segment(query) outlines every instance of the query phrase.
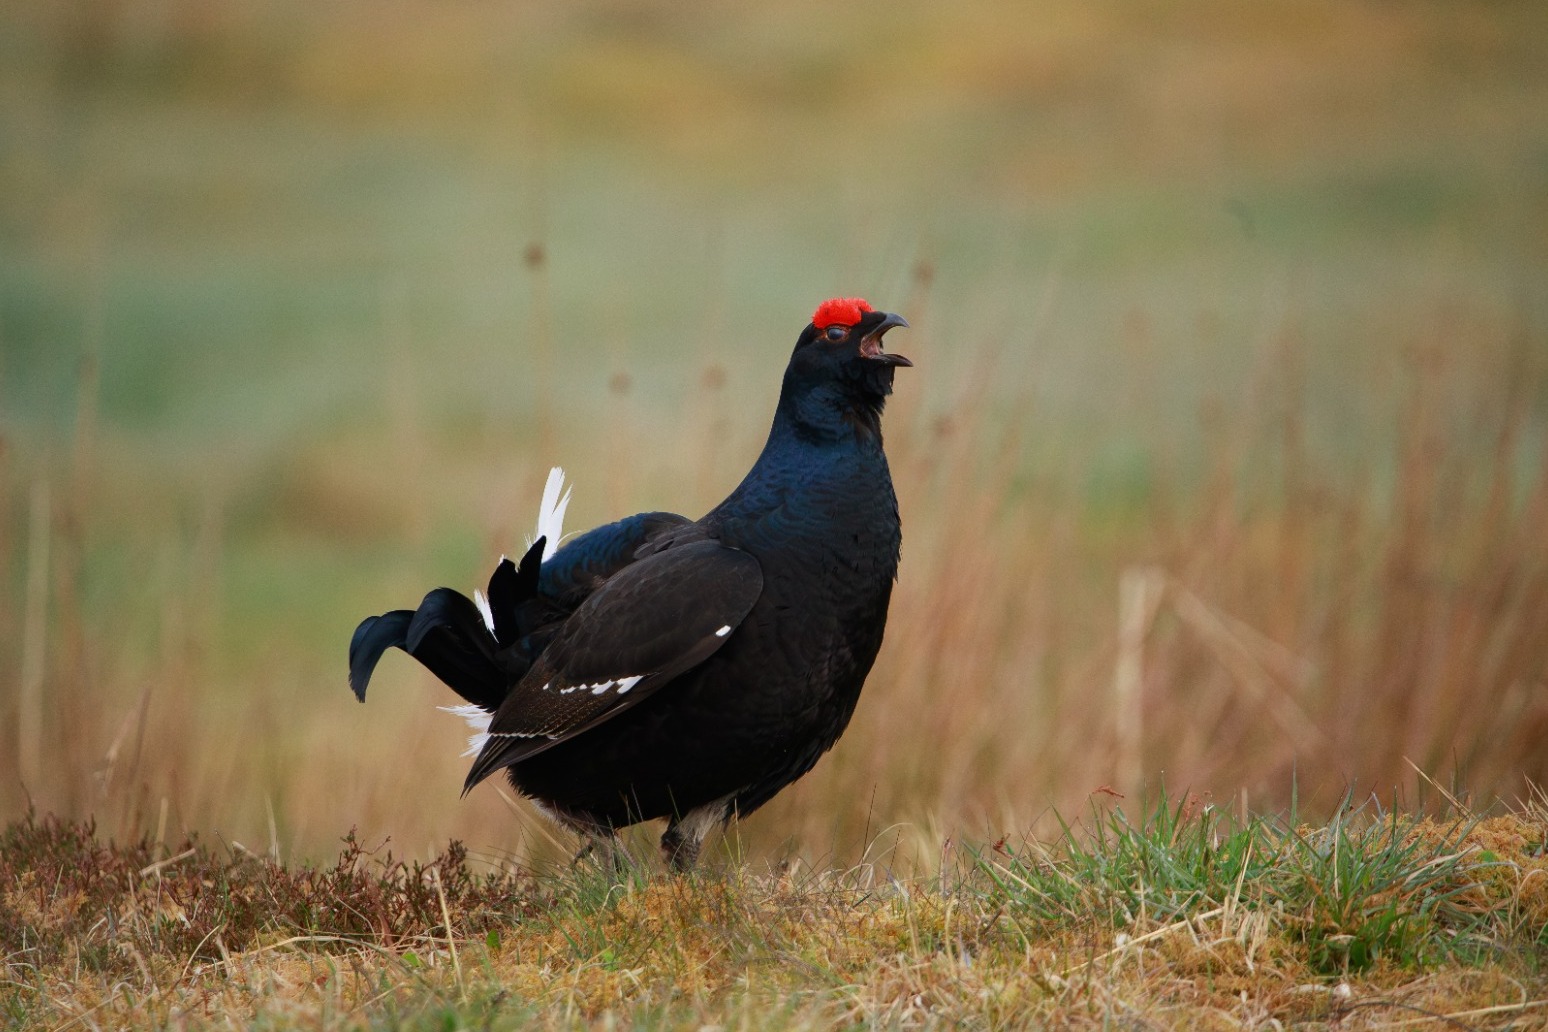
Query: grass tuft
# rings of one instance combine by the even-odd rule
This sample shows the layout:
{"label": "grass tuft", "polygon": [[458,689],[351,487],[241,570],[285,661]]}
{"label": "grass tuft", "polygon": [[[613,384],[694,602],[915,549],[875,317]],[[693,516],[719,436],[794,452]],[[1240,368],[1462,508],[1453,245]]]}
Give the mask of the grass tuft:
{"label": "grass tuft", "polygon": [[1290,817],[1255,817],[1243,823],[1190,797],[1170,805],[1165,796],[1139,823],[1132,823],[1122,809],[1094,814],[1088,834],[1066,827],[1058,860],[1041,844],[1010,850],[1002,844],[977,858],[978,868],[994,885],[999,906],[1044,928],[1066,926],[1082,915],[1098,915],[1113,929],[1133,934],[1171,925],[1213,921],[1247,930],[1256,921],[1269,920],[1305,949],[1308,965],[1325,976],[1365,970],[1381,959],[1412,967],[1437,959],[1478,954],[1501,946],[1476,906],[1479,881],[1499,858],[1473,841],[1477,820],[1440,824],[1429,818],[1396,814],[1366,816],[1346,806],[1327,824],[1308,828]]}

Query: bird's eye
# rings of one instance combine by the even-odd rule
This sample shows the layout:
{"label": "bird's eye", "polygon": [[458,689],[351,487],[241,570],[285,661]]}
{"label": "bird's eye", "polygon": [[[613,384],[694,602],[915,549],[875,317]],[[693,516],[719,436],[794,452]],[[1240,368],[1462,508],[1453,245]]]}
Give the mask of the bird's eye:
{"label": "bird's eye", "polygon": [[825,332],[825,337],[830,341],[838,341],[842,340],[847,336],[848,328],[841,325],[836,324],[828,327]]}

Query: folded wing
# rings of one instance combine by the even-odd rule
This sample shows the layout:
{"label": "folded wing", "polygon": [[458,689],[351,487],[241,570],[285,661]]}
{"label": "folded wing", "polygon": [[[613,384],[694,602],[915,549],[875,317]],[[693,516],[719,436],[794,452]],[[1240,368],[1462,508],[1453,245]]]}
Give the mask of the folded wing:
{"label": "folded wing", "polygon": [[763,577],[758,561],[749,554],[709,539],[673,544],[620,569],[604,582],[561,624],[525,676],[512,687],[490,723],[488,739],[467,777],[464,792],[497,770],[539,753],[619,714],[707,659],[730,638],[762,593]]}

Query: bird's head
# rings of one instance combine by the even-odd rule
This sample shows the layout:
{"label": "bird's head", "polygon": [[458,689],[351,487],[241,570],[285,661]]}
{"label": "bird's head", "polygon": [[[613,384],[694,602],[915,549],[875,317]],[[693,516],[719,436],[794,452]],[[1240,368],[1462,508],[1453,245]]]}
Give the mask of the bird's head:
{"label": "bird's head", "polygon": [[833,298],[820,304],[798,339],[786,373],[785,392],[792,402],[798,402],[809,418],[817,417],[823,408],[842,416],[862,415],[867,423],[874,423],[892,389],[895,368],[913,365],[907,357],[883,351],[883,338],[889,330],[910,325],[900,315],[877,311],[860,298]]}

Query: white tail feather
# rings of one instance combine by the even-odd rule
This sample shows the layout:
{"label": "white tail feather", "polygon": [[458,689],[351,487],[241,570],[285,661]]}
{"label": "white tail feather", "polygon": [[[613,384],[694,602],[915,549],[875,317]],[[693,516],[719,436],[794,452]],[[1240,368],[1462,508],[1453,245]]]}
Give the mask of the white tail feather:
{"label": "white tail feather", "polygon": [[488,600],[480,590],[474,589],[473,599],[489,632],[493,636],[495,632],[495,625],[491,607]]}
{"label": "white tail feather", "polygon": [[556,466],[551,469],[547,479],[541,503],[535,536],[528,541],[528,546],[539,537],[546,538],[544,558],[550,557],[558,550],[563,532],[563,521],[572,491],[564,489],[564,473],[562,468]]}
{"label": "white tail feather", "polygon": [[474,704],[463,704],[456,706],[438,706],[437,709],[461,717],[475,733],[469,737],[467,750],[460,754],[464,757],[476,756],[482,749],[489,736],[488,729],[493,715]]}
{"label": "white tail feather", "polygon": [[[563,521],[572,491],[565,488],[563,469],[556,466],[550,470],[545,486],[536,528],[536,536],[528,541],[528,548],[537,537],[545,538],[544,558],[552,556],[558,549],[563,533]],[[464,704],[459,706],[437,708],[461,717],[475,733],[469,737],[468,748],[462,755],[466,757],[478,755],[489,738],[488,730],[492,714],[475,705]],[[495,632],[494,618],[489,601],[481,591],[475,589],[473,599],[486,627],[492,636]]]}

